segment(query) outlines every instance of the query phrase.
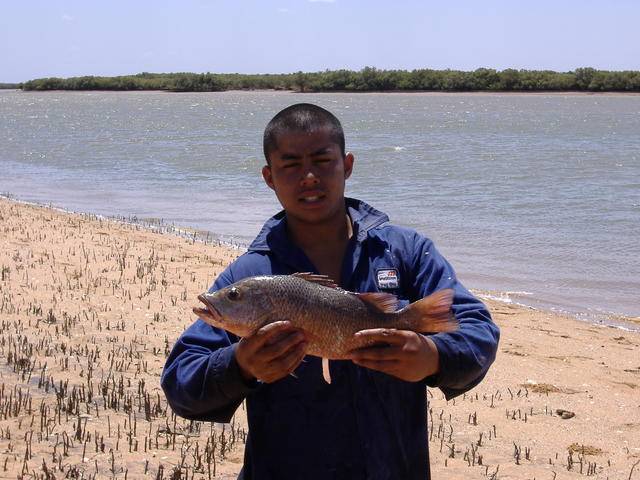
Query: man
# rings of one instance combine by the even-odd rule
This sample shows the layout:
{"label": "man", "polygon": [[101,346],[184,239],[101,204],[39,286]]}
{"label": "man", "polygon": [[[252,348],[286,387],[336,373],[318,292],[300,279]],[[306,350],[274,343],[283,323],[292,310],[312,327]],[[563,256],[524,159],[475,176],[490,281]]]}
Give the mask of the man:
{"label": "man", "polygon": [[241,479],[429,479],[425,385],[439,387],[449,399],[478,384],[494,359],[499,335],[486,308],[457,281],[453,270],[428,239],[412,230],[387,223],[389,217],[361,201],[344,197],[345,182],[353,172],[354,156],[346,151],[341,124],[330,112],[311,104],[296,104],[281,111],[268,123],[264,136],[264,151],[267,164],[261,172],[267,185],[274,190],[284,210],[268,220],[248,250],[216,279],[212,292],[249,276],[311,271],[327,275],[346,290],[361,292],[387,291],[398,297],[400,307],[447,287],[455,290],[453,313],[461,324],[458,331],[433,335],[381,328],[358,333],[376,341],[376,345],[351,352],[350,360],[331,361],[332,384],[324,382],[319,358],[306,355],[305,333],[283,319],[260,328],[255,334],[240,339],[199,319],[179,338],[167,361],[161,384],[174,411],[185,418],[226,422],[246,397],[249,430]]}

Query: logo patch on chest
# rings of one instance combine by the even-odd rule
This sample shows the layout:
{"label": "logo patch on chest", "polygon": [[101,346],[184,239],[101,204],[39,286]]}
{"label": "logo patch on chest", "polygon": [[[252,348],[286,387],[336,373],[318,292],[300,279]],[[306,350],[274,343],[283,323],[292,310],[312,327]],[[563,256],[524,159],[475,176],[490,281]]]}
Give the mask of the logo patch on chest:
{"label": "logo patch on chest", "polygon": [[381,269],[377,271],[377,281],[379,289],[394,289],[399,288],[399,275],[397,269]]}

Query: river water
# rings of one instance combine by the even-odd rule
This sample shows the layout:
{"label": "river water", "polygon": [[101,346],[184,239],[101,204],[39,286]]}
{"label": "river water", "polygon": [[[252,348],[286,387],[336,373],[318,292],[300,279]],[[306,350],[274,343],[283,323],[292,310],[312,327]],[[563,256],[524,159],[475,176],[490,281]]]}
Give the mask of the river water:
{"label": "river water", "polygon": [[296,102],[314,102],[331,110],[343,121],[348,149],[357,157],[354,173],[347,185],[347,195],[363,199],[389,214],[393,222],[414,228],[432,238],[469,288],[484,290],[505,299],[593,318],[601,314],[640,317],[640,96],[531,94],[302,94],[278,92],[173,93],[159,92],[30,93],[0,90],[0,192],[18,199],[99,215],[162,219],[165,223],[212,232],[224,240],[247,245],[267,218],[280,208],[271,191],[264,185],[259,171],[264,163],[261,151],[262,132],[269,119],[283,107]]}

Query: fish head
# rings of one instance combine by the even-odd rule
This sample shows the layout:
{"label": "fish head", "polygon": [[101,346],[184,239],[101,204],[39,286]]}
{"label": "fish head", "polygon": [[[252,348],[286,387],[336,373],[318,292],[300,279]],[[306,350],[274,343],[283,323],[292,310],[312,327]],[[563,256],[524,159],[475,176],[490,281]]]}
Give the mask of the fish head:
{"label": "fish head", "polygon": [[268,318],[275,310],[267,285],[253,277],[238,282],[212,293],[204,293],[197,297],[207,308],[210,315],[202,320],[216,327],[221,328],[242,337],[247,336],[253,333],[266,323]]}

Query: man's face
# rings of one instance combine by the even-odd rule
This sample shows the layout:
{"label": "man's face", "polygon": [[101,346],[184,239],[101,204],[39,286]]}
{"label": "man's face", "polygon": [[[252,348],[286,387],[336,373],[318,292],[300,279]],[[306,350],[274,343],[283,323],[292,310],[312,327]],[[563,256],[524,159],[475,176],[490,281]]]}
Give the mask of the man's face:
{"label": "man's face", "polygon": [[278,137],[276,150],[270,153],[269,158],[270,166],[263,167],[263,177],[268,186],[274,190],[289,219],[306,223],[320,223],[333,219],[344,213],[344,196],[345,180],[350,176],[353,165],[353,155],[349,152],[343,157],[340,147],[330,136],[327,128],[322,128],[309,132],[294,132]]}

